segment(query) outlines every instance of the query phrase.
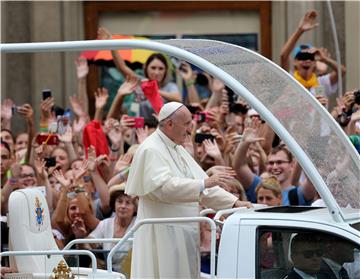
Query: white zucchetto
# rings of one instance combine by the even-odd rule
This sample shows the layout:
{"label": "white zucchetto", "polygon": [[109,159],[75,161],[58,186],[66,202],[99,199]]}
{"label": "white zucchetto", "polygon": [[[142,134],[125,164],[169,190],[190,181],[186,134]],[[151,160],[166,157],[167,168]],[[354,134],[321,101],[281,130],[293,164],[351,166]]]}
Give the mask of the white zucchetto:
{"label": "white zucchetto", "polygon": [[181,107],[183,106],[183,104],[178,102],[171,102],[164,104],[159,113],[158,121],[160,122],[165,119],[167,118],[175,112]]}

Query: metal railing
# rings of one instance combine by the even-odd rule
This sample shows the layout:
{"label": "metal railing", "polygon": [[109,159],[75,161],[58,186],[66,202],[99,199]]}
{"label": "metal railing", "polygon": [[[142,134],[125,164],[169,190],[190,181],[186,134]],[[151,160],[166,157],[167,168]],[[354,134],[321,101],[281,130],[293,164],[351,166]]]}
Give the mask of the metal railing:
{"label": "metal railing", "polygon": [[[114,243],[118,242],[122,240],[122,238],[86,238],[84,239],[75,239],[69,242],[63,249],[63,250],[67,250],[71,248],[73,245],[77,244],[81,244],[100,243]],[[131,238],[127,240],[129,241],[133,241],[133,238]]]}

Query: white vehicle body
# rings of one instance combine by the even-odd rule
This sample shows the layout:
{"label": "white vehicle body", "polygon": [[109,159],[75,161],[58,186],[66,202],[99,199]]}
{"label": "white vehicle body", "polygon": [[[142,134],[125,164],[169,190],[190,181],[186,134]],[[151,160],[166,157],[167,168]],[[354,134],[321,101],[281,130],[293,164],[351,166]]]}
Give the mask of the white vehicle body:
{"label": "white vehicle body", "polygon": [[[324,232],[349,241],[355,249],[360,249],[360,210],[360,157],[344,133],[327,112],[304,88],[287,73],[269,60],[249,50],[225,43],[205,40],[166,40],[158,42],[130,40],[113,40],[107,41],[60,42],[23,44],[1,44],[1,53],[22,52],[70,51],[86,49],[117,49],[142,48],[163,52],[187,61],[201,68],[212,75],[222,80],[236,93],[248,102],[273,129],[286,144],[297,159],[328,208],[303,210],[295,208],[241,209],[226,219],[222,231],[217,264],[217,278],[272,278],[262,274],[259,267],[259,232],[269,230],[274,235],[288,232],[287,236],[300,230]],[[286,247],[282,251],[284,264],[288,265]],[[211,273],[214,278],[214,265]]]}
{"label": "white vehicle body", "polygon": [[[258,263],[259,258],[258,254],[260,241],[259,236],[259,228],[263,229],[276,230],[275,229],[297,231],[302,230],[326,233],[346,239],[352,243],[358,249],[360,249],[360,231],[352,227],[347,223],[338,223],[334,221],[326,208],[311,208],[307,211],[296,213],[273,213],[278,209],[269,207],[264,209],[243,209],[226,219],[222,232],[218,256],[217,275],[218,278],[271,278],[269,277],[262,277]],[[360,225],[360,210],[346,209],[347,215],[357,221],[359,227]]]}

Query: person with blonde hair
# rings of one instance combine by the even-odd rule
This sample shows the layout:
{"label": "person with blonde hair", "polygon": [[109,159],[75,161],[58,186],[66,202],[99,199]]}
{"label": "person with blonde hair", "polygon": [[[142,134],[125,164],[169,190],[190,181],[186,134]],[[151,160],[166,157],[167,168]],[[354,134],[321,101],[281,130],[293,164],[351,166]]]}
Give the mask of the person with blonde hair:
{"label": "person with blonde hair", "polygon": [[282,204],[282,199],[280,183],[279,182],[275,176],[270,176],[261,180],[263,181],[256,187],[255,191],[256,195],[257,203],[269,205],[267,206],[277,206]]}

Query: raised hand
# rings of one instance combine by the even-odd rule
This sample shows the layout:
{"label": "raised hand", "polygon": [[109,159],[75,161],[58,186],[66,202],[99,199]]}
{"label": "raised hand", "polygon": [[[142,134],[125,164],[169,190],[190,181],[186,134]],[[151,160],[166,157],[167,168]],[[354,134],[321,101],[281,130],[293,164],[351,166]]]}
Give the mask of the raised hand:
{"label": "raised hand", "polygon": [[222,91],[225,87],[225,85],[221,80],[214,78],[210,84],[212,92],[221,93],[222,93]]}
{"label": "raised hand", "polygon": [[219,111],[220,115],[225,115],[225,116],[229,114],[230,113],[229,108],[229,102],[226,100],[222,100],[222,103],[221,103]]}
{"label": "raised hand", "polygon": [[217,145],[219,148],[221,152],[225,149],[226,145],[226,143],[225,139],[220,133],[217,129],[213,128],[210,130],[210,134],[214,136],[216,141]]}
{"label": "raised hand", "polygon": [[54,97],[50,97],[43,100],[42,99],[40,104],[41,110],[41,112],[42,116],[46,119],[50,118],[51,114],[51,109],[54,105]]}
{"label": "raised hand", "polygon": [[146,126],[143,128],[137,128],[136,130],[136,134],[138,142],[140,145],[148,136],[148,127]]}
{"label": "raised hand", "polygon": [[34,113],[33,109],[30,104],[26,104],[22,105],[22,106],[18,108],[18,113],[24,117],[28,121],[33,121],[33,117]]}
{"label": "raised hand", "polygon": [[335,118],[340,115],[344,112],[345,112],[346,108],[343,101],[342,97],[337,97],[336,100],[337,105],[336,105],[334,109],[335,113],[335,115],[333,115]]}
{"label": "raised hand", "polygon": [[107,134],[111,142],[112,149],[113,148],[119,148],[123,140],[122,129],[122,128],[119,121],[115,119],[111,118],[110,117],[108,124],[107,122],[108,127],[108,131]]}
{"label": "raised hand", "polygon": [[348,111],[352,108],[353,104],[355,101],[355,96],[353,92],[354,91],[349,91],[345,93],[342,98],[344,106],[345,106],[346,111]]}
{"label": "raised hand", "polygon": [[54,170],[52,174],[59,183],[66,188],[67,188],[71,185],[71,181],[69,179],[65,178],[61,171],[60,171],[56,169],[57,170]]}
{"label": "raised hand", "polygon": [[136,121],[132,118],[130,118],[126,115],[122,115],[120,122],[121,126],[125,128],[126,127],[128,127],[129,128],[134,126],[135,122]]}
{"label": "raised hand", "polygon": [[19,163],[13,163],[10,168],[11,173],[13,178],[19,178],[21,173],[21,164]]}
{"label": "raised hand", "polygon": [[315,97],[323,106],[327,107],[328,103],[328,98],[327,98],[323,96],[317,96]]}
{"label": "raised hand", "polygon": [[217,158],[222,158],[222,155],[218,146],[215,140],[214,142],[208,139],[205,139],[203,142],[203,143],[205,150],[206,154],[212,158],[216,159]]}
{"label": "raised hand", "polygon": [[299,28],[302,32],[307,31],[313,29],[319,25],[320,24],[316,22],[317,12],[314,10],[309,10],[300,21],[298,29]]}
{"label": "raised hand", "polygon": [[257,136],[257,132],[259,128],[261,123],[259,119],[257,118],[253,118],[251,122],[252,123],[245,123],[245,127],[246,126],[243,133],[243,141],[249,143],[254,143],[256,142],[265,140],[266,139]]}
{"label": "raised hand", "polygon": [[186,62],[184,60],[181,64],[179,71],[181,77],[186,81],[188,81],[194,78],[193,76],[193,72],[191,66]]}
{"label": "raised hand", "polygon": [[130,166],[133,156],[134,155],[130,154],[126,153],[126,154],[120,156],[114,168],[114,173],[118,173],[119,172],[125,168],[129,166]]}
{"label": "raised hand", "polygon": [[319,57],[320,61],[326,61],[331,56],[329,51],[325,48],[317,48],[316,50],[316,54],[320,56]]}
{"label": "raised hand", "polygon": [[83,238],[87,237],[88,234],[86,228],[85,223],[83,219],[83,218],[76,216],[71,225],[71,227],[72,231],[75,236],[75,238]]}
{"label": "raised hand", "polygon": [[44,159],[39,157],[35,159],[34,164],[35,169],[38,175],[43,179],[47,178],[48,174],[47,173],[45,165],[46,163]]}
{"label": "raised hand", "polygon": [[96,159],[96,162],[97,166],[107,166],[107,168],[110,164],[109,158],[108,155],[104,154],[99,155]]}
{"label": "raised hand", "polygon": [[139,81],[138,77],[137,77],[134,75],[130,76],[127,76],[125,81],[119,88],[117,92],[118,95],[127,96],[125,95],[130,95],[135,90],[137,85],[138,85]]}
{"label": "raised hand", "polygon": [[95,147],[91,145],[88,149],[88,168],[90,171],[94,171],[96,167],[96,152]]}
{"label": "raised hand", "polygon": [[73,113],[79,117],[83,117],[88,115],[87,114],[85,111],[83,106],[77,96],[70,96],[70,102],[72,109]]}
{"label": "raised hand", "polygon": [[89,66],[88,68],[87,60],[83,57],[79,57],[79,58],[75,60],[75,63],[77,75],[78,79],[84,79],[87,75],[89,71]]}
{"label": "raised hand", "polygon": [[95,105],[96,109],[101,109],[105,106],[109,96],[108,94],[108,90],[105,88],[98,88],[96,92],[94,93],[95,97]]}
{"label": "raised hand", "polygon": [[360,121],[360,110],[359,108],[356,112],[352,113],[351,117],[351,121],[355,122]]}
{"label": "raised hand", "polygon": [[10,120],[12,117],[12,109],[14,105],[14,102],[10,99],[6,99],[2,102],[1,109],[1,118],[8,120]]}
{"label": "raised hand", "polygon": [[77,181],[87,172],[89,163],[88,164],[88,160],[83,160],[81,164],[78,169],[74,170],[73,171],[75,181]]}
{"label": "raised hand", "polygon": [[68,126],[65,131],[65,133],[60,135],[60,133],[58,136],[60,141],[66,143],[70,143],[72,142],[73,134],[71,126]]}
{"label": "raised hand", "polygon": [[83,130],[86,125],[86,118],[82,117],[78,118],[80,119],[75,119],[73,123],[73,130],[74,134],[79,134]]}
{"label": "raised hand", "polygon": [[229,153],[235,150],[240,141],[242,136],[240,135],[236,132],[231,129],[231,127],[227,129],[227,130],[224,137],[225,137],[225,146],[224,153]]}
{"label": "raised hand", "polygon": [[98,40],[99,39],[112,39],[112,34],[104,27],[99,27],[97,33]]}

